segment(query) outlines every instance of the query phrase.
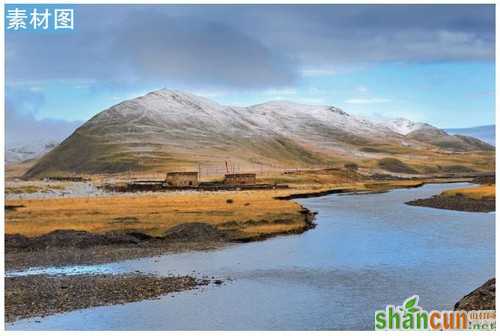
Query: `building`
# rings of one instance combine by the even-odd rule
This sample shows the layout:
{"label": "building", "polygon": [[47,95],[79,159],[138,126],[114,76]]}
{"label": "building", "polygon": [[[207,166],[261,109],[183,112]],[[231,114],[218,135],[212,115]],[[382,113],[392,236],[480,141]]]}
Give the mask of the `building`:
{"label": "building", "polygon": [[198,172],[169,172],[166,176],[166,182],[168,186],[179,187],[194,187],[198,186],[199,183],[198,178]]}
{"label": "building", "polygon": [[227,185],[251,185],[256,184],[256,174],[254,173],[246,173],[242,174],[226,174],[224,178],[224,182],[223,183]]}

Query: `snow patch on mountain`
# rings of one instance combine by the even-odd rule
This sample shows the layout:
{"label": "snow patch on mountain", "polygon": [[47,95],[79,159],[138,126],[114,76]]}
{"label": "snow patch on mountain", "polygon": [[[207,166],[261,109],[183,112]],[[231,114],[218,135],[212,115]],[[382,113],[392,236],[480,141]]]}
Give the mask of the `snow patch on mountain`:
{"label": "snow patch on mountain", "polygon": [[432,126],[426,123],[419,122],[415,122],[404,118],[398,118],[392,119],[378,123],[382,126],[384,126],[390,129],[394,132],[402,135],[406,135],[414,131],[419,130],[425,128],[433,128]]}

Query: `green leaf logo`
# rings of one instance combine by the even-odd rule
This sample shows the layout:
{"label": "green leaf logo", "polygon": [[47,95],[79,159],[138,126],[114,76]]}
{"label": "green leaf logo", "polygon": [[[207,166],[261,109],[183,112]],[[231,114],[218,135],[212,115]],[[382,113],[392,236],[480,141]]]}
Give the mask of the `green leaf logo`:
{"label": "green leaf logo", "polygon": [[405,310],[406,310],[411,313],[417,312],[419,309],[418,305],[417,307],[418,299],[419,299],[418,295],[415,295],[405,300],[404,305]]}

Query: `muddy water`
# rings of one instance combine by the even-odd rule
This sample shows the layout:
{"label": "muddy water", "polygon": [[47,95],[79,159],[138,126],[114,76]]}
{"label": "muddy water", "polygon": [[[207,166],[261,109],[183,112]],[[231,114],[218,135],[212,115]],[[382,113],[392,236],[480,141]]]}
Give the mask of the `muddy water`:
{"label": "muddy water", "polygon": [[97,269],[106,272],[120,272],[139,271],[163,274],[188,274],[194,270],[200,275],[231,278],[222,285],[180,293],[155,300],[114,306],[93,308],[40,318],[19,321],[6,327],[10,329],[151,330],[197,330],[204,329],[227,330],[300,330],[373,329],[373,312],[389,303],[400,304],[407,297],[414,294],[420,295],[420,304],[426,309],[449,309],[459,299],[494,275],[494,252],[495,214],[471,213],[407,206],[404,201],[430,196],[448,188],[465,186],[465,184],[446,185],[429,185],[416,189],[397,190],[382,194],[360,195],[336,195],[300,200],[303,205],[318,213],[316,228],[300,235],[280,237],[261,242],[233,245],[217,251],[187,253],[109,264]]}

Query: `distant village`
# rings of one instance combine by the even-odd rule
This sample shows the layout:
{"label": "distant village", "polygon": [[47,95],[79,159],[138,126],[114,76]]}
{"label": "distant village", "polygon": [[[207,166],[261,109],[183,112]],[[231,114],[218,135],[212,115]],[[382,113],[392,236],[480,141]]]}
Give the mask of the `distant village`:
{"label": "distant village", "polygon": [[271,184],[257,183],[257,173],[246,173],[234,172],[234,169],[231,169],[231,165],[226,162],[225,173],[223,179],[219,179],[211,181],[200,181],[200,171],[175,171],[167,172],[164,180],[133,180],[123,183],[106,183],[101,187],[107,191],[116,192],[166,191],[171,190],[195,190],[204,191],[256,189],[267,189],[288,188],[288,185],[280,184]]}
{"label": "distant village", "polygon": [[206,182],[200,182],[199,177],[199,173],[195,171],[186,171],[184,172],[167,172],[165,180],[160,181],[156,180],[136,180],[124,183],[112,183],[104,184],[102,188],[108,191],[115,192],[131,192],[152,191],[185,190],[213,191],[222,190],[239,190],[270,189],[277,189],[288,188],[288,185],[280,184],[257,184],[256,173],[231,173],[225,174],[223,180],[219,180]]}

